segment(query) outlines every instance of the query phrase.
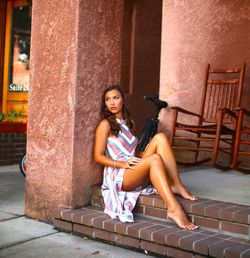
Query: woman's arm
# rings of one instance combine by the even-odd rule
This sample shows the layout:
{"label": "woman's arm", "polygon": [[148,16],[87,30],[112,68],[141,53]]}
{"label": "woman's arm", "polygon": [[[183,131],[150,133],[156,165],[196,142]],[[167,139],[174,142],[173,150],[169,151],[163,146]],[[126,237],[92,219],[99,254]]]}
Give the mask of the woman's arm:
{"label": "woman's arm", "polygon": [[127,162],[120,161],[116,161],[112,159],[107,157],[105,153],[106,152],[106,148],[107,140],[110,134],[110,127],[109,122],[105,119],[101,121],[97,127],[95,137],[94,154],[94,158],[96,162],[101,164],[101,165],[118,168],[126,168],[127,166]]}

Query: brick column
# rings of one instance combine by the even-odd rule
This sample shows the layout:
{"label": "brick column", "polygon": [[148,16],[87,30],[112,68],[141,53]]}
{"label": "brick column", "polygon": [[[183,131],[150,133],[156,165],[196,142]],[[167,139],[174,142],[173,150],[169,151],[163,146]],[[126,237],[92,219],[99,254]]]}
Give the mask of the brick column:
{"label": "brick column", "polygon": [[120,82],[120,71],[121,67],[120,60],[121,31],[123,12],[123,0],[84,0],[80,1],[74,0],[33,0],[32,21],[31,66],[31,88],[29,94],[29,118],[27,151],[28,155],[28,174],[26,184],[26,214],[32,217],[51,220],[52,214],[52,209],[60,207],[76,208],[89,204],[89,189],[91,185],[98,183],[102,180],[102,171],[94,162],[92,157],[93,149],[94,130],[98,121],[101,92],[107,84]]}

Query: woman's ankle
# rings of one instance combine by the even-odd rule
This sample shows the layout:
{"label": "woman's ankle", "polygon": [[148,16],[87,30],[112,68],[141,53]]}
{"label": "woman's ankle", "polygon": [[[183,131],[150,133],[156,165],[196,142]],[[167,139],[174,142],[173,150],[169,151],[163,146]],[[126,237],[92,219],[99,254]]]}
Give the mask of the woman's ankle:
{"label": "woman's ankle", "polygon": [[179,203],[175,203],[177,204],[174,204],[170,206],[167,207],[168,211],[168,212],[175,213],[176,211],[183,210]]}

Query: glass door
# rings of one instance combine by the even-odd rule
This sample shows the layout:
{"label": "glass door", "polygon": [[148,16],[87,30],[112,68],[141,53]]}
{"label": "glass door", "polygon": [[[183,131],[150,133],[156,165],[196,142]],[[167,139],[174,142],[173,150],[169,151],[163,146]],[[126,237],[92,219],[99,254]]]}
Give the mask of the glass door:
{"label": "glass door", "polygon": [[28,102],[29,80],[30,74],[29,70],[30,52],[31,24],[31,1],[23,0],[18,0],[10,1],[7,2],[6,26],[5,39],[5,47],[3,85],[3,98],[2,109],[8,119],[12,119],[12,122],[25,122],[28,114]]}

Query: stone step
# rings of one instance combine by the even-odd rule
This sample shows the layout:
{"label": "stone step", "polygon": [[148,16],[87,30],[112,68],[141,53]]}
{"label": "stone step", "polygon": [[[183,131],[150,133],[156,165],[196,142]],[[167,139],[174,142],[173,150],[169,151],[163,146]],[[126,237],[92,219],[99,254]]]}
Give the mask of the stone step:
{"label": "stone step", "polygon": [[112,244],[136,250],[154,255],[160,256],[194,258],[203,257],[250,258],[250,241],[244,238],[236,237],[231,235],[200,228],[194,231],[186,231],[179,228],[174,224],[161,219],[147,217],[138,213],[135,215],[135,223],[123,223],[116,219],[112,219],[107,215],[103,213],[102,209],[92,206],[73,210],[67,209],[61,209],[54,212],[54,218],[53,222],[55,227],[71,233],[83,235],[97,240],[106,241]]}
{"label": "stone step", "polygon": [[[196,201],[189,201],[184,199],[180,197],[176,197],[182,206],[187,213],[191,221],[197,225],[201,227],[207,228],[207,229],[224,233],[234,234],[237,238],[237,236],[250,240],[250,206],[226,202],[219,201],[200,198]],[[140,195],[136,206],[133,212],[139,213],[143,215],[166,220],[167,216],[167,209],[165,204],[159,195]],[[91,201],[91,205],[97,207],[103,208],[104,206],[103,199],[101,195],[100,185],[92,186],[91,193],[92,198]]]}

